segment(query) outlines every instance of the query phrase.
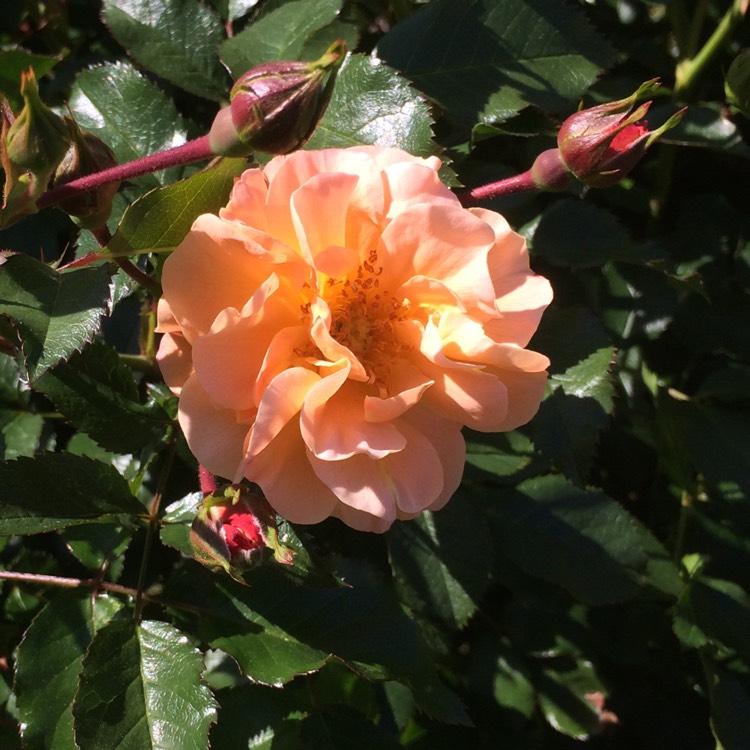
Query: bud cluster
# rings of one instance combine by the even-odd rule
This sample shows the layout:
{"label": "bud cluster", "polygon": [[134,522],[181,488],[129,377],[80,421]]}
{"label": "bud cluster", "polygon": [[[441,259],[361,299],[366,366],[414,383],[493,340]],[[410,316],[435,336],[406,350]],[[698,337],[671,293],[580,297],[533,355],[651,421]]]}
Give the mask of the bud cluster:
{"label": "bud cluster", "polygon": [[[33,70],[22,74],[20,90],[24,104],[19,114],[15,117],[6,99],[2,99],[2,132],[0,136],[0,158],[5,175],[3,206],[0,216],[0,228],[36,211],[36,201],[51,185],[63,184],[84,175],[114,166],[116,161],[110,149],[96,136],[80,129],[71,118],[59,116],[42,102]],[[111,210],[111,202],[118,186],[114,184],[84,193],[71,199],[62,207],[84,226],[97,227],[105,223]]]}

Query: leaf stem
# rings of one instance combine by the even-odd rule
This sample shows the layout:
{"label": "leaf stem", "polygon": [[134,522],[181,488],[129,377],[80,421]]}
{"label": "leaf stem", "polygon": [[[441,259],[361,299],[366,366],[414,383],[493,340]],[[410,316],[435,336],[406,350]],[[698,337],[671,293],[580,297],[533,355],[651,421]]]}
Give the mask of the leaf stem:
{"label": "leaf stem", "polygon": [[[161,286],[149,276],[138,268],[134,263],[128,259],[123,257],[113,256],[113,260],[120,269],[133,280],[143,287],[155,297],[160,297],[162,293]],[[105,248],[113,238],[109,229],[105,224],[92,230],[91,231],[101,248]]]}
{"label": "leaf stem", "polygon": [[215,156],[210,147],[208,134],[181,145],[94,173],[50,189],[39,198],[36,204],[39,210],[82,192],[88,191],[115,182],[119,182],[170,167],[183,165]]}
{"label": "leaf stem", "polygon": [[149,513],[149,523],[147,527],[143,553],[140,566],[136,592],[133,618],[136,623],[140,622],[142,614],[147,569],[154,538],[159,524],[159,510],[166,486],[173,464],[175,452],[176,438],[173,430],[170,435],[158,481]]}

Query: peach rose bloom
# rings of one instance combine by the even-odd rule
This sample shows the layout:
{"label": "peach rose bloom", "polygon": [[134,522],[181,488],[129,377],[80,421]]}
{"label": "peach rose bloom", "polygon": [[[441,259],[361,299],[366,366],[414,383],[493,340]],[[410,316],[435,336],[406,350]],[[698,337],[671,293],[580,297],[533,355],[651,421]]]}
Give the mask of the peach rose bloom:
{"label": "peach rose bloom", "polygon": [[498,213],[479,208],[465,209],[438,177],[439,158],[417,158],[397,149],[372,147],[297,152],[271,160],[265,168],[247,170],[236,182],[226,209],[198,217],[188,235],[165,262],[158,311],[161,342],[157,358],[168,386],[179,396],[179,420],[192,453],[207,470],[236,482],[245,477],[260,486],[274,510],[293,523],[316,523],[332,515],[359,530],[384,531],[395,521],[444,506],[458,486],[466,457],[461,427],[484,431],[508,431],[528,421],[537,412],[545,387],[548,358],[525,348],[553,294],[547,280],[531,273],[524,241]]}

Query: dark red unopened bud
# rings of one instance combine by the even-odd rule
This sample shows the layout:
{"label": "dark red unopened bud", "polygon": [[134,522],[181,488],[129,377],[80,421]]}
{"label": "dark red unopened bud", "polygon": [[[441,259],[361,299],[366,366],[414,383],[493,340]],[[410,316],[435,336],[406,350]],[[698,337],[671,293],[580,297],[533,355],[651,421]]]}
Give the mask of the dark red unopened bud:
{"label": "dark red unopened bud", "polygon": [[191,528],[190,539],[197,560],[211,569],[222,569],[235,579],[244,583],[242,576],[247,570],[263,561],[267,551],[271,551],[277,562],[288,565],[292,562],[293,552],[279,543],[276,531],[276,516],[263,496],[252,493],[242,485],[230,485],[205,497]]}
{"label": "dark red unopened bud", "polygon": [[[54,187],[71,181],[115,166],[117,161],[111,149],[95,135],[79,128],[76,123],[67,119],[72,138],[71,143],[56,171],[53,180]],[[93,229],[105,224],[111,212],[112,201],[119,187],[119,182],[113,182],[88,191],[79,193],[58,203],[59,208],[71,215],[83,227]]]}
{"label": "dark red unopened bud", "polygon": [[651,103],[647,102],[635,108],[636,101],[642,96],[655,90],[659,85],[655,79],[642,84],[630,97],[579,111],[566,119],[559,132],[557,141],[561,159],[571,173],[587,185],[593,187],[607,187],[615,184],[636,166],[650,146],[665,132],[676,125],[682,117],[684,110],[677,113],[656,130],[650,131],[643,119],[647,113]]}
{"label": "dark red unopened bud", "polygon": [[312,135],[330,100],[337,71],[344,59],[346,51],[345,44],[340,40],[330,46],[319,60],[312,62],[285,61],[262,64],[245,73],[237,80],[230,93],[230,105],[219,112],[209,134],[212,151],[219,155],[238,156],[257,151],[274,154],[285,154],[301,147]]}

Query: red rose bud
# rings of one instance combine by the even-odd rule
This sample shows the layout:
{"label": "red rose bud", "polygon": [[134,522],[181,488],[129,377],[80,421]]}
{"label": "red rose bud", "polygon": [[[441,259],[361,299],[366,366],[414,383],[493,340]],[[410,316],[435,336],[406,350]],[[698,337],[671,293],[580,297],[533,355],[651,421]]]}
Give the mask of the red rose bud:
{"label": "red rose bud", "polygon": [[4,140],[4,146],[7,156],[13,164],[21,170],[30,172],[39,177],[39,181],[47,181],[65,154],[70,142],[70,135],[64,120],[49,109],[40,99],[33,68],[27,73],[22,73],[20,90],[24,100],[24,106],[9,128]]}
{"label": "red rose bud", "polygon": [[230,105],[217,114],[209,134],[210,145],[214,154],[228,156],[243,156],[255,150],[273,154],[285,154],[300,148],[312,135],[330,100],[337,71],[344,59],[346,51],[345,43],[340,40],[329,47],[320,59],[314,62],[285,61],[262,64],[245,73],[237,80],[230,93]]}
{"label": "red rose bud", "polygon": [[275,515],[265,498],[251,493],[247,488],[237,485],[231,485],[205,497],[191,528],[190,538],[195,557],[201,563],[214,570],[223,569],[236,580],[244,583],[241,575],[264,559],[266,550],[272,550],[275,559],[283,564],[291,564],[293,553],[278,543]]}
{"label": "red rose bud", "polygon": [[654,79],[643,84],[630,97],[579,111],[567,118],[560,129],[557,141],[561,159],[571,173],[587,185],[593,187],[607,187],[615,184],[637,164],[651,145],[665,132],[676,125],[684,113],[684,109],[674,115],[658,129],[650,131],[643,120],[652,102],[647,102],[634,109],[637,99],[657,88],[659,83]]}
{"label": "red rose bud", "polygon": [[[86,131],[82,131],[74,121],[67,120],[72,138],[71,143],[56,171],[53,180],[53,186],[57,186],[90,174],[108,169],[116,165],[117,161],[111,149],[96,136]],[[57,205],[74,218],[79,225],[85,228],[94,229],[105,224],[111,212],[112,201],[119,187],[119,182],[112,182],[60,201]]]}

